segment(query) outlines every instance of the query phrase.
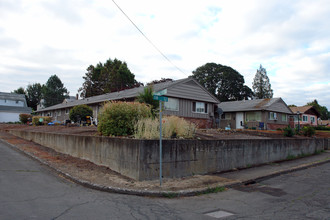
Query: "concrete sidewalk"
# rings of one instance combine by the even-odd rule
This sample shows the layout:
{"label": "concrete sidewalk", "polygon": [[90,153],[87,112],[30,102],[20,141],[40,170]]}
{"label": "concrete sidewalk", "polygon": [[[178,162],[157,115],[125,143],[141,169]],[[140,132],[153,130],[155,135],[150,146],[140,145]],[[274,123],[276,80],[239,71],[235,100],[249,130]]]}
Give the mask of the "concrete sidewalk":
{"label": "concrete sidewalk", "polygon": [[163,196],[167,197],[186,196],[200,195],[205,193],[216,192],[241,184],[247,184],[256,182],[282,174],[299,170],[325,163],[330,162],[330,151],[325,151],[318,154],[297,159],[284,161],[243,169],[223,173],[207,175],[196,175],[189,177],[173,179],[164,177],[162,186],[159,185],[159,180],[149,181],[137,181],[130,179],[112,171],[105,167],[95,165],[87,161],[75,158],[58,153],[50,149],[26,140],[14,136],[6,132],[0,132],[0,140],[16,150],[24,153],[32,158],[49,167],[61,176],[81,185],[91,188],[103,191],[128,194],[146,196]]}

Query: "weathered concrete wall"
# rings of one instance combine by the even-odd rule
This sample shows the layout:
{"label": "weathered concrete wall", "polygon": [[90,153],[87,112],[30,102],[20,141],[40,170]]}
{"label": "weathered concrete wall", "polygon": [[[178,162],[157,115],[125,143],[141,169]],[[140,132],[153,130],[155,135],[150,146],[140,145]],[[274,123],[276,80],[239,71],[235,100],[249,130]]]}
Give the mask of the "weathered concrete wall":
{"label": "weathered concrete wall", "polygon": [[[232,140],[163,140],[163,177],[180,177],[198,174],[203,174],[226,171],[236,168],[243,168],[249,166],[267,163],[286,159],[289,156],[297,156],[303,154],[311,154],[329,147],[329,139],[304,139],[276,139]],[[82,158],[90,161],[96,164],[105,166],[124,175],[137,180],[146,180],[157,179],[159,176],[159,140],[142,140],[102,137],[69,135],[11,130],[10,132],[13,134],[51,148],[59,152]]]}

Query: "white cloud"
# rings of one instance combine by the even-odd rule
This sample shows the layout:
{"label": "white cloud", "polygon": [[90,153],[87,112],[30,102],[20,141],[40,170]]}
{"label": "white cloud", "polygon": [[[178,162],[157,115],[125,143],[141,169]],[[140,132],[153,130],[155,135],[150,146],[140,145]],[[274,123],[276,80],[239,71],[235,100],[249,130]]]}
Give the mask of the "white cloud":
{"label": "white cloud", "polygon": [[329,27],[330,15],[330,5],[327,0],[299,1],[270,0],[266,2],[261,0],[223,1],[176,1],[172,0],[164,1],[140,0],[142,1],[116,0],[118,4],[155,45],[178,67],[186,73],[183,74],[167,61],[153,48],[118,9],[112,1],[89,1],[85,0],[67,1],[32,1],[23,0],[14,2],[2,0],[0,6],[0,74],[1,91],[10,91],[34,82],[45,83],[51,75],[56,73],[74,96],[83,81],[82,77],[89,65],[104,62],[109,58],[117,58],[126,62],[138,81],[146,82],[163,77],[178,79],[186,77],[198,67],[208,62],[214,62],[233,67],[243,75],[248,86],[252,87],[252,80],[260,63],[266,68],[276,97],[280,96],[290,104],[303,105],[316,98],[321,105],[325,105],[330,109],[329,94],[330,70],[330,31]]}

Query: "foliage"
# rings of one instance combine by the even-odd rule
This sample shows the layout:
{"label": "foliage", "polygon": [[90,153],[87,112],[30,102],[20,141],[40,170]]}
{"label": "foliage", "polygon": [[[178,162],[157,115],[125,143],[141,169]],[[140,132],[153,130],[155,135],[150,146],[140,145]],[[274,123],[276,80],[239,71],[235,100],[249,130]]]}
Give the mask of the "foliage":
{"label": "foliage", "polygon": [[319,112],[321,116],[319,117],[323,120],[328,120],[330,117],[330,113],[327,108],[328,107],[319,105],[318,101],[315,98],[315,100],[306,104],[306,106],[314,106],[315,109]]}
{"label": "foliage", "polygon": [[284,136],[289,137],[290,137],[294,136],[294,132],[295,133],[293,129],[289,126],[287,126],[287,127],[283,129],[283,132]]}
{"label": "foliage", "polygon": [[330,131],[330,127],[324,126],[318,126],[314,128],[316,129],[314,130],[319,130]]}
{"label": "foliage", "polygon": [[31,85],[30,84],[28,85],[26,90],[27,102],[28,106],[32,108],[32,109],[36,111],[37,109],[37,105],[39,104],[42,97],[42,87],[40,83],[35,83]]}
{"label": "foliage", "polygon": [[61,81],[56,75],[52,75],[48,80],[45,85],[43,85],[42,91],[42,95],[44,99],[44,106],[47,107],[55,105],[61,103],[67,96],[68,98],[68,92]]}
{"label": "foliage", "polygon": [[[162,123],[162,137],[167,138],[193,138],[195,134],[196,129],[196,125],[176,116],[164,116]],[[159,119],[144,118],[139,120],[136,122],[135,127],[134,137],[140,139],[159,139],[160,128],[159,125]]]}
{"label": "foliage", "polygon": [[145,104],[136,102],[132,103],[120,102],[107,102],[103,107],[98,117],[98,131],[102,133],[102,135],[107,136],[111,135],[112,136],[123,136],[132,135],[134,132],[134,126],[137,121],[142,118],[146,118],[151,117],[151,108]]}
{"label": "foliage", "polygon": [[252,98],[253,94],[252,90],[248,86],[244,85],[244,77],[235,70],[230,67],[219,64],[213,63],[209,63],[197,68],[193,73],[192,77],[193,77],[212,94],[216,97],[221,101],[228,101],[241,100],[245,99]]}
{"label": "foliage", "polygon": [[19,119],[22,124],[27,124],[29,118],[32,118],[32,115],[31,114],[27,114],[21,113],[23,114],[19,114]]}
{"label": "foliage", "polygon": [[296,105],[292,104],[290,105],[287,106],[289,107],[298,107]]}
{"label": "foliage", "polygon": [[152,86],[148,86],[144,88],[144,92],[139,94],[139,95],[137,99],[140,103],[145,103],[151,106],[152,112],[154,116],[155,114],[156,109],[159,107],[159,101],[153,99],[153,90]]}
{"label": "foliage", "polygon": [[92,108],[86,105],[78,105],[76,106],[75,106],[70,110],[69,115],[70,120],[74,121],[75,123],[81,120],[86,121],[86,116],[91,116],[93,115],[93,111]]}
{"label": "foliage", "polygon": [[52,117],[46,116],[33,116],[32,119],[32,124],[35,126],[42,125],[46,125],[50,122],[52,121]]}
{"label": "foliage", "polygon": [[148,86],[160,83],[167,82],[173,82],[173,79],[169,78],[162,78],[159,80],[154,80],[148,83],[147,82],[147,86]]}
{"label": "foliage", "polygon": [[26,95],[26,92],[24,88],[23,87],[19,87],[18,89],[13,91],[13,93],[19,94],[23,94]]}
{"label": "foliage", "polygon": [[141,86],[143,84],[136,81],[135,79],[135,75],[131,72],[127,66],[126,62],[123,62],[117,59],[112,60],[108,59],[103,65],[100,61],[96,66],[91,65],[87,68],[87,72],[83,78],[84,82],[82,86],[78,91],[81,92],[80,96],[84,98],[103,94],[122,90]]}
{"label": "foliage", "polygon": [[258,99],[271,98],[273,97],[273,90],[271,89],[271,85],[269,81],[269,79],[267,75],[266,69],[261,66],[263,65],[260,65],[260,67],[257,71],[253,81],[253,91],[255,95]]}
{"label": "foliage", "polygon": [[302,134],[305,136],[311,137],[311,136],[315,135],[315,131],[314,127],[310,126],[304,126],[302,129]]}

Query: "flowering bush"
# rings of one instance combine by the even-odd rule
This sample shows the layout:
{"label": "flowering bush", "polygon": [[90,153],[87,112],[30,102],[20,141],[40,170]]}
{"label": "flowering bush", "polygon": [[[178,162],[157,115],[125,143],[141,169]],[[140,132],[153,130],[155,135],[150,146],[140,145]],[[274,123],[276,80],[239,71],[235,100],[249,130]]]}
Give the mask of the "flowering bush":
{"label": "flowering bush", "polygon": [[139,119],[151,117],[151,108],[143,103],[131,102],[133,103],[121,102],[108,102],[104,104],[104,105],[98,117],[98,130],[102,135],[107,136],[123,136],[132,135],[134,132],[134,125]]}
{"label": "flowering bush", "polygon": [[41,125],[45,125],[52,121],[52,117],[46,116],[33,116],[32,119],[32,124],[35,126]]}

